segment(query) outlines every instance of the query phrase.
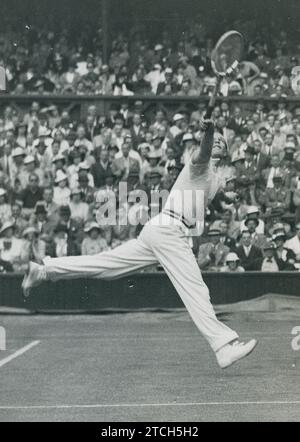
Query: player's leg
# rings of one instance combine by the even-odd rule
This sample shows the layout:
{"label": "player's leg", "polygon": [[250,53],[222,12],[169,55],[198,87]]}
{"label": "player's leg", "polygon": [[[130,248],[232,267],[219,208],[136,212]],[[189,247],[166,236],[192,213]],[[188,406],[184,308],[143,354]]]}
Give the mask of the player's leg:
{"label": "player's leg", "polygon": [[188,310],[197,327],[204,336],[216,354],[218,363],[221,368],[226,368],[251,353],[257,344],[256,340],[251,340],[246,344],[238,342],[238,337],[237,333],[221,322],[217,318],[211,303],[208,289],[202,278],[201,272],[187,240],[179,228],[174,226],[165,227],[161,227],[154,229],[150,226],[144,233],[145,241],[150,240],[152,248],[159,262],[161,263]]}
{"label": "player's leg", "polygon": [[141,234],[145,243],[151,245],[152,249],[158,260],[162,265],[184,303],[196,325],[212,347],[215,352],[228,343],[238,338],[237,333],[224,324],[219,321],[216,316],[210,300],[209,291],[202,277],[201,272],[188,242],[179,226],[162,226],[158,227],[150,226],[146,226]]}
{"label": "player's leg", "polygon": [[43,281],[48,280],[55,281],[63,279],[88,278],[111,279],[117,278],[139,270],[150,265],[155,264],[157,260],[150,248],[143,243],[140,239],[135,239],[125,243],[113,250],[96,255],[86,256],[75,256],[59,258],[44,258],[44,266],[39,266],[36,264],[31,264],[29,273],[25,277],[22,285],[25,296],[28,296],[31,288],[38,285]]}

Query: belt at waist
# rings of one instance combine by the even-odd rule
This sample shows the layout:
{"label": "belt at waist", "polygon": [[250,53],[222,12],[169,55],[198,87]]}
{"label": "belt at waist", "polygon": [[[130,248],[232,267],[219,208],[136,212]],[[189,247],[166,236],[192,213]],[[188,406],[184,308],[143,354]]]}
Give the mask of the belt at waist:
{"label": "belt at waist", "polygon": [[192,224],[189,223],[186,218],[182,215],[178,214],[172,210],[167,209],[163,209],[162,213],[167,215],[179,221],[181,221],[186,228],[191,229],[196,227],[196,223]]}

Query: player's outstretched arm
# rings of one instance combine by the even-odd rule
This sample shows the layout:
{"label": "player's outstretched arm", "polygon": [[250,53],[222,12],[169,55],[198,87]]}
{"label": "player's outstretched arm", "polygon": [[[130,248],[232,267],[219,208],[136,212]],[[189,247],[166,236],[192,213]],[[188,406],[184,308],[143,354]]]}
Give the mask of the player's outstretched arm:
{"label": "player's outstretched arm", "polygon": [[198,149],[194,151],[192,155],[192,160],[191,158],[193,164],[204,164],[210,161],[213,146],[214,136],[214,125],[212,119],[202,119],[200,122],[201,129],[204,131],[204,135],[201,141],[201,143]]}

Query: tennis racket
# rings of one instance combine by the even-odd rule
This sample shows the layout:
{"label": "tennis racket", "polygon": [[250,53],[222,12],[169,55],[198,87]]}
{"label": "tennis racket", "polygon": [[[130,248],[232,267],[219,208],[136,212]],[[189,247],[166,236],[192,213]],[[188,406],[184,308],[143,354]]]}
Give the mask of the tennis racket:
{"label": "tennis racket", "polygon": [[205,116],[208,120],[211,117],[215,104],[221,80],[226,76],[232,74],[237,68],[242,58],[244,49],[244,37],[238,32],[233,30],[227,32],[221,36],[213,50],[211,56],[211,64],[213,72],[217,75],[217,82],[214,90],[209,102]]}

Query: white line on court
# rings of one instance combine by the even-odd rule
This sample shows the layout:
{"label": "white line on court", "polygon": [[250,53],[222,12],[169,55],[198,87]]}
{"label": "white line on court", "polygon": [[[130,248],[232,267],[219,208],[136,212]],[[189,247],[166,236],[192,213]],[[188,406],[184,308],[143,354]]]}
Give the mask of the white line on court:
{"label": "white line on court", "polygon": [[40,341],[34,341],[29,344],[18,350],[16,352],[9,356],[1,360],[0,361],[0,368],[7,364],[18,357],[22,355],[26,352],[40,343]]}
{"label": "white line on court", "polygon": [[238,401],[234,402],[199,402],[181,403],[177,402],[171,403],[151,403],[147,404],[143,403],[139,404],[135,403],[113,404],[106,404],[66,405],[40,405],[18,406],[0,406],[0,410],[30,410],[39,409],[43,410],[60,409],[90,409],[117,408],[158,407],[182,407],[189,406],[187,407],[198,406],[240,406],[257,405],[261,406],[266,405],[300,405],[300,401]]}

